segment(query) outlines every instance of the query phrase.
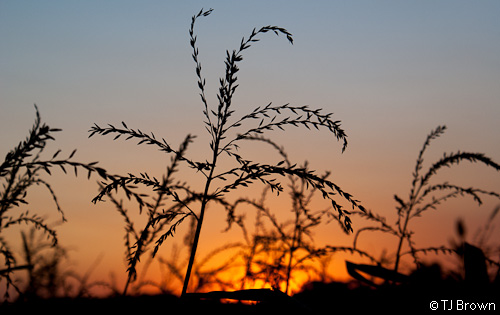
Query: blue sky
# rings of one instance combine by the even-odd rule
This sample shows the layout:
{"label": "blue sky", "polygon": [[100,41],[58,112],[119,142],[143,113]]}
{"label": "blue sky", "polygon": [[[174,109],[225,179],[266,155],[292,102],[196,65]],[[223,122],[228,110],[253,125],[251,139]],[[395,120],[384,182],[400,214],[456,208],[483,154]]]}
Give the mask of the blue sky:
{"label": "blue sky", "polygon": [[[168,115],[147,114],[180,102],[189,110],[197,110],[199,105],[187,32],[191,16],[202,7],[215,9],[214,13],[198,25],[200,51],[205,74],[214,99],[218,77],[222,75],[224,50],[236,48],[241,36],[247,36],[253,27],[270,24],[282,26],[294,34],[295,44],[292,48],[285,40],[267,35],[246,54],[242,64],[240,98],[253,100],[248,108],[272,101],[279,103],[293,102],[331,108],[346,125],[346,129],[356,133],[362,123],[370,124],[377,117],[384,126],[387,119],[401,127],[414,120],[418,131],[425,132],[439,123],[461,122],[469,118],[488,122],[489,113],[497,108],[500,47],[497,14],[500,10],[497,1],[314,1],[228,2],[118,1],[1,1],[1,70],[2,106],[8,116],[18,116],[20,109],[28,121],[33,103],[37,103],[48,118],[69,121],[71,115],[78,113],[84,129],[99,116],[105,121],[120,120],[134,115],[137,109],[143,109],[148,120],[170,121]],[[469,115],[472,107],[477,117]],[[422,125],[424,119],[430,123]]]}

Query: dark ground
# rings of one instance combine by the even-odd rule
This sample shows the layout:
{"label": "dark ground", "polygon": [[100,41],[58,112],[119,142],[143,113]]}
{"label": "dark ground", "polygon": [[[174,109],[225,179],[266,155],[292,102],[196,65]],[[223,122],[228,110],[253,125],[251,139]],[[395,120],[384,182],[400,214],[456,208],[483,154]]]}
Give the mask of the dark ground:
{"label": "dark ground", "polygon": [[[339,283],[311,283],[302,292],[290,297],[278,291],[272,291],[267,289],[238,291],[234,293],[215,292],[207,294],[192,294],[183,300],[171,295],[162,295],[97,299],[83,298],[77,299],[61,298],[0,305],[0,314],[34,314],[38,313],[57,314],[149,314],[154,313],[175,314],[194,314],[198,313],[213,314],[353,314],[373,314],[382,312],[386,314],[417,314],[443,312],[448,313],[480,312],[480,302],[487,312],[499,314],[500,310],[500,291],[498,285],[485,288],[472,288],[456,283],[430,283],[423,280],[422,285],[404,286],[396,286],[374,289],[364,286],[353,288],[351,284]],[[256,305],[237,303],[237,299],[248,299],[261,300]],[[220,302],[221,296],[234,298],[230,304]],[[437,310],[431,310],[431,304],[434,300]]]}

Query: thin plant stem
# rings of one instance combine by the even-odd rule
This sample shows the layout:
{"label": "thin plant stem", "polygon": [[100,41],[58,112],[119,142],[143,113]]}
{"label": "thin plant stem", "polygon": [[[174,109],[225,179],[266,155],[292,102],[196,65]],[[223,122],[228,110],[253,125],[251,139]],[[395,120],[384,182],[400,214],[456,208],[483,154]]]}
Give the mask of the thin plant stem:
{"label": "thin plant stem", "polygon": [[410,216],[410,212],[409,210],[406,214],[406,216],[404,226],[400,236],[396,254],[394,269],[394,271],[396,271],[397,273],[398,270],[401,254],[402,245],[404,240],[408,224]]}
{"label": "thin plant stem", "polygon": [[209,200],[209,190],[214,174],[215,166],[217,162],[219,146],[221,135],[222,126],[219,122],[219,127],[216,136],[215,143],[213,149],[212,163],[210,168],[210,172],[207,178],[203,195],[201,207],[200,212],[198,219],[195,233],[192,246],[188,265],[182,291],[181,296],[185,296],[188,287],[191,271],[193,266],[198,244],[205,212],[207,204]]}

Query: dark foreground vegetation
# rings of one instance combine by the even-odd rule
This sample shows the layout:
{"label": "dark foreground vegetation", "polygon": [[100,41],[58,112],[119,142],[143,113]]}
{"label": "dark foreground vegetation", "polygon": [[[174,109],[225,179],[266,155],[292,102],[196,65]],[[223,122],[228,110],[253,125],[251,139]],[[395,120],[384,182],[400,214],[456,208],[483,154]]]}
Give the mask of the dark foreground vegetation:
{"label": "dark foreground vegetation", "polygon": [[[22,303],[18,302],[0,306],[0,313],[5,314],[25,314],[43,312],[54,314],[67,314],[71,312],[94,314],[144,314],[161,310],[191,314],[202,312],[210,314],[278,314],[279,312],[291,314],[345,314],[378,313],[393,314],[410,313],[417,314],[440,311],[487,311],[493,313],[498,312],[500,305],[500,284],[498,280],[483,287],[479,288],[449,279],[432,280],[439,275],[439,268],[435,265],[413,274],[411,282],[405,285],[390,285],[373,288],[353,282],[348,283],[334,282],[327,283],[315,282],[307,284],[301,292],[290,297],[282,292],[269,289],[260,289],[229,292],[191,293],[182,298],[169,294],[158,295],[120,296],[105,298],[66,298],[40,299]],[[438,310],[430,309],[434,305]]]}
{"label": "dark foreground vegetation", "polygon": [[[291,314],[337,314],[348,313],[357,314],[368,313],[401,314],[410,313],[415,314],[456,311],[485,311],[493,313],[498,312],[500,305],[500,273],[495,274],[493,281],[487,274],[486,261],[480,249],[466,243],[461,257],[463,269],[444,272],[439,264],[420,265],[418,269],[396,281],[384,281],[377,285],[373,282],[353,280],[348,282],[330,282],[314,281],[305,284],[299,292],[290,296],[278,290],[268,289],[255,289],[228,291],[213,291],[205,293],[188,293],[180,297],[170,294],[146,295],[123,295],[119,293],[105,298],[80,297],[76,298],[43,298],[23,295],[16,302],[0,304],[0,314],[25,314],[36,313],[65,314],[72,312],[99,314],[140,314],[165,310],[170,313],[179,312],[186,314],[206,313],[211,314],[277,314],[281,312]],[[357,270],[370,271],[370,265],[356,265]],[[379,278],[389,276],[377,270]]]}

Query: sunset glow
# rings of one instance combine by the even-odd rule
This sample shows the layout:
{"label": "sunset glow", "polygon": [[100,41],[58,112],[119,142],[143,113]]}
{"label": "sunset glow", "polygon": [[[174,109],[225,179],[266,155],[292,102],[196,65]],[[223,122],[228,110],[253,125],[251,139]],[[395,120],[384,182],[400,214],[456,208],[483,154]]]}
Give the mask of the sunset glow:
{"label": "sunset glow", "polygon": [[[125,127],[163,138],[176,149],[188,134],[196,135],[186,154],[194,161],[210,161],[210,135],[206,130],[188,32],[192,17],[203,7],[215,10],[197,23],[195,30],[208,102],[216,111],[219,77],[223,76],[226,50],[238,49],[242,37],[248,38],[255,26],[276,25],[294,34],[291,46],[284,35],[262,34],[243,55],[233,102],[234,120],[272,102],[272,106],[303,106],[331,114],[346,132],[348,145],[342,153],[343,143],[325,129],[297,127],[277,128],[265,134],[285,150],[289,159],[300,167],[307,161],[309,169],[327,177],[377,218],[394,228],[398,219],[398,207],[409,198],[416,161],[427,136],[439,126],[446,125],[446,130],[430,142],[423,157],[422,173],[446,154],[461,152],[480,152],[500,164],[500,19],[500,2],[494,1],[446,1],[311,1],[189,1],[172,3],[167,1],[1,1],[0,6],[0,156],[4,157],[26,137],[35,119],[35,102],[43,121],[53,128],[61,128],[47,147],[42,158],[49,158],[59,149],[65,158],[76,148],[74,159],[84,163],[96,162],[110,174],[148,174],[161,180],[174,154],[159,151],[156,147],[108,134],[88,136],[93,125]],[[273,214],[266,217],[255,205],[261,200],[265,186],[260,181],[224,194],[228,202],[247,198],[233,213],[243,219],[245,230],[234,221],[228,230],[227,206],[215,198],[208,203],[189,290],[206,291],[232,289],[272,288],[273,284],[264,278],[243,279],[248,269],[251,275],[264,275],[257,262],[267,261],[266,268],[280,261],[278,276],[286,272],[290,256],[282,253],[288,248],[298,249],[292,261],[306,255],[289,242],[296,231],[289,177],[277,177],[285,189],[279,194],[268,191],[262,204]],[[56,230],[60,245],[67,251],[62,269],[78,275],[73,282],[76,288],[85,279],[99,297],[123,289],[127,281],[125,220],[109,196],[103,202],[91,203],[99,192],[99,176],[55,170],[42,176],[56,195],[67,222],[62,222],[52,195],[44,184],[34,185],[17,211],[37,214]],[[464,160],[439,170],[432,183],[480,189],[481,206],[467,190],[430,207],[407,223],[417,248],[449,247],[461,240],[456,229],[459,220],[465,224],[465,240],[475,245],[484,237],[482,244],[498,262],[500,233],[499,195],[482,193],[500,191],[500,173],[484,164]],[[329,248],[322,265],[316,259],[306,260],[291,271],[288,294],[299,292],[305,283],[316,281],[352,281],[345,263],[374,264],[370,257],[384,261],[384,267],[393,268],[399,240],[387,227],[386,232],[365,215],[351,214],[353,233],[345,233],[331,213],[301,236],[314,249]],[[130,294],[180,293],[190,252],[185,238],[192,226],[187,218],[162,245],[154,259],[150,259],[155,243],[150,244],[137,267],[137,280],[131,283]],[[246,159],[275,166],[284,157],[268,143],[242,140],[237,152]],[[203,169],[196,170],[184,162],[173,178],[202,194],[205,182]],[[147,207],[141,210],[121,192],[117,196],[138,230],[147,225]],[[29,225],[19,224],[0,233],[23,262],[21,231],[29,231]],[[439,262],[450,269],[456,269],[458,257],[435,250],[417,254],[424,263]],[[408,244],[403,243],[399,272],[409,274],[415,266]],[[332,207],[318,192],[307,206],[309,215]],[[225,157],[217,166],[217,174],[230,170],[236,163],[233,157]],[[338,191],[334,198],[347,211],[359,211]],[[217,178],[208,193],[215,193],[228,182]],[[256,238],[270,235],[283,239],[256,244]],[[201,201],[192,202],[192,211],[199,215]],[[259,250],[249,270],[245,260]],[[280,291],[287,291],[283,276],[278,280]],[[173,204],[171,195],[160,208],[164,210]],[[0,281],[0,300],[4,294],[7,283]],[[2,220],[16,215],[13,209]],[[227,265],[219,274],[213,271]]]}

